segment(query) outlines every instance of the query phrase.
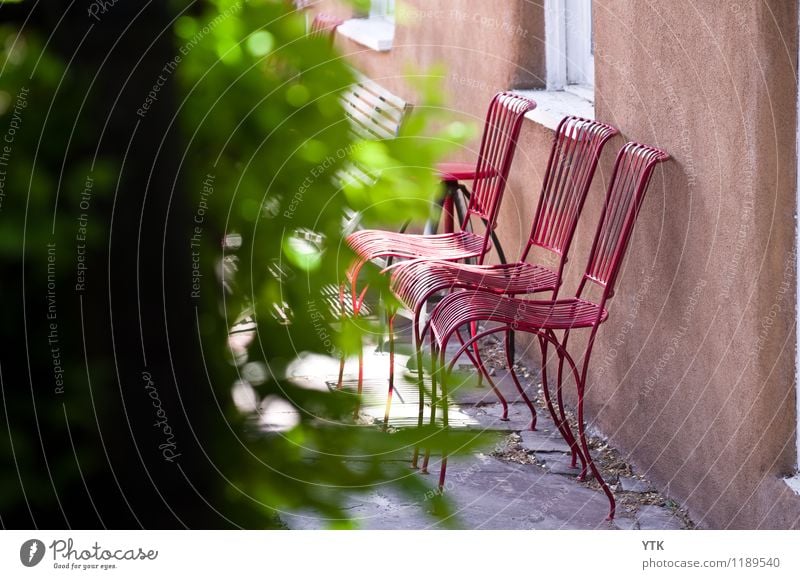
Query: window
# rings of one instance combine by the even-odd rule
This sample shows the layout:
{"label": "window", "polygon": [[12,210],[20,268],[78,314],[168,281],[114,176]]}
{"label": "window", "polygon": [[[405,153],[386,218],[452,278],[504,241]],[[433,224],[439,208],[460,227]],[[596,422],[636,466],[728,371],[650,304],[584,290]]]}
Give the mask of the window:
{"label": "window", "polygon": [[381,19],[393,22],[394,20],[395,6],[395,0],[371,0],[370,10],[369,15],[370,19]]}
{"label": "window", "polygon": [[348,20],[338,27],[337,32],[342,35],[349,38],[358,43],[377,51],[389,51],[393,45],[395,26],[394,22],[395,6],[395,0],[371,0],[368,18],[356,18]]}
{"label": "window", "polygon": [[583,88],[584,97],[587,91],[593,92],[594,78],[594,66],[591,0],[545,0],[545,25],[547,84],[547,90],[570,90],[572,86],[579,90]]}
{"label": "window", "polygon": [[554,130],[564,116],[575,115],[587,118],[594,118],[594,59],[591,0],[545,0],[545,31],[546,91],[524,91],[537,101],[537,108],[525,116]]}

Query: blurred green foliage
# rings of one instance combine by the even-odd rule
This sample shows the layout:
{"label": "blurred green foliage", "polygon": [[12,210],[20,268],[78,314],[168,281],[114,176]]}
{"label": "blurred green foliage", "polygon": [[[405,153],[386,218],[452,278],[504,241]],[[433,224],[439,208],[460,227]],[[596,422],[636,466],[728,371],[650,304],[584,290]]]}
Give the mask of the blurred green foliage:
{"label": "blurred green foliage", "polygon": [[[287,367],[300,353],[352,353],[360,347],[363,328],[349,322],[340,329],[322,294],[324,288],[340,282],[352,257],[341,235],[344,209],[358,210],[364,223],[394,227],[410,218],[425,219],[440,188],[432,168],[437,160],[470,135],[462,126],[440,118],[441,97],[434,84],[419,83],[416,110],[395,140],[359,142],[350,131],[339,96],[354,80],[353,71],[324,38],[305,35],[305,16],[292,11],[283,0],[217,0],[201,2],[172,1],[173,56],[158,73],[175,95],[161,94],[153,106],[170,107],[180,139],[173,193],[176,205],[193,212],[207,203],[198,237],[202,292],[197,319],[186,322],[199,339],[199,350],[169,353],[205,369],[217,408],[206,408],[209,414],[185,415],[204,461],[184,465],[183,473],[208,473],[200,486],[215,515],[193,521],[202,526],[276,526],[281,511],[309,508],[330,517],[332,526],[352,526],[342,508],[343,492],[367,490],[390,480],[428,507],[422,497],[429,487],[402,462],[419,441],[452,451],[471,449],[486,439],[430,428],[389,433],[352,422],[353,396],[299,387],[288,380]],[[9,127],[18,95],[27,90],[29,104],[13,150],[14,167],[6,176],[0,231],[0,257],[5,279],[29,279],[29,286],[0,288],[2,304],[15,303],[32,288],[47,287],[47,244],[74,246],[76,216],[82,213],[79,193],[91,174],[96,211],[116,205],[124,158],[95,147],[99,127],[92,115],[91,77],[74,68],[68,72],[65,58],[44,46],[42,31],[0,27],[3,66],[0,89],[0,130]],[[80,328],[87,347],[82,349],[79,334],[62,345],[66,395],[53,404],[31,385],[52,380],[50,350],[29,350],[29,363],[43,371],[30,385],[2,383],[8,426],[0,431],[0,513],[10,525],[33,503],[43,512],[55,511],[108,475],[109,452],[92,433],[113,416],[109,399],[126,377],[119,376],[119,359],[134,353],[92,347],[92,331],[82,327],[83,305],[71,296],[61,299],[60,327]],[[237,410],[230,393],[234,383],[254,391],[257,401],[286,401],[298,411],[299,423],[269,433],[259,429],[257,417]],[[8,357],[17,357],[30,339],[46,343],[47,328],[26,331],[25,309],[8,315],[2,331]],[[227,329],[250,308],[257,321],[256,338],[245,354],[226,351]],[[335,172],[352,161],[379,176],[373,187],[335,185]],[[108,221],[95,216],[87,243],[99,262],[106,251]],[[59,259],[55,274],[62,293],[75,284],[73,259]],[[224,261],[235,274],[229,292],[222,291],[219,272]],[[266,371],[266,379],[254,379],[242,370],[244,362]],[[49,446],[46,481],[36,447],[43,447]],[[223,248],[221,238],[236,233],[242,243]],[[105,511],[104,525],[114,527],[124,521]],[[138,443],[137,425],[128,420],[132,444]],[[372,273],[370,283],[379,288],[386,282]],[[166,399],[171,385],[164,379],[159,384]],[[95,386],[86,391],[89,366]],[[139,219],[134,213],[113,219]],[[225,421],[207,419],[219,412]],[[54,192],[64,193],[55,205]]]}

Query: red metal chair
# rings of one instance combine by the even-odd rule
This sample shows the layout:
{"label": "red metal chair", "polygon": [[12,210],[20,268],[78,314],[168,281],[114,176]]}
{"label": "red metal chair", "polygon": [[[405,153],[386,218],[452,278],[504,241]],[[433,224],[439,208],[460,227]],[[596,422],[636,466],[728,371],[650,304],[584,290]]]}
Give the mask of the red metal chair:
{"label": "red metal chair", "polygon": [[[527,332],[538,336],[544,356],[548,344],[553,344],[559,357],[559,373],[557,387],[561,391],[561,366],[566,361],[576,381],[578,434],[583,458],[607,496],[610,504],[609,519],[613,518],[615,511],[615,499],[590,455],[585,435],[584,412],[584,396],[588,367],[598,329],[608,316],[605,303],[613,296],[616,279],[632,234],[634,224],[656,164],[667,160],[669,156],[661,150],[636,143],[627,143],[618,155],[585,272],[578,287],[575,297],[548,301],[519,299],[481,291],[469,290],[448,294],[431,314],[432,388],[435,397],[437,378],[441,385],[442,422],[445,429],[448,425],[447,377],[452,370],[453,362],[446,366],[444,356],[449,339],[462,325],[482,321],[490,321],[500,325],[471,336],[456,354],[456,358],[476,340],[493,333],[512,330]],[[580,371],[567,349],[570,331],[579,328],[589,329],[589,335]],[[589,284],[599,287],[601,295],[596,303],[581,297]],[[447,455],[443,453],[439,483],[443,487],[446,473]],[[560,342],[554,333],[563,329],[564,334]],[[587,474],[585,466],[581,471],[581,478]],[[543,367],[543,384],[547,378]],[[435,419],[432,405],[432,424]]]}
{"label": "red metal chair", "polygon": [[[506,295],[532,294],[549,290],[555,300],[562,278],[562,274],[576,226],[603,147],[618,131],[607,124],[574,117],[565,117],[557,128],[529,238],[517,262],[497,265],[469,265],[450,262],[415,260],[402,262],[393,267],[391,287],[393,291],[404,305],[413,312],[413,334],[416,346],[418,379],[420,396],[418,421],[421,427],[423,417],[424,393],[422,370],[422,334],[420,326],[421,317],[428,300],[437,293],[457,289],[480,289]],[[558,257],[558,267],[554,269],[526,262],[533,247],[544,248]],[[475,356],[470,356],[498,397],[503,407],[502,419],[507,419],[508,407],[476,352]],[[531,411],[531,430],[535,430],[536,414],[533,405],[512,372],[515,385]],[[388,421],[392,395],[392,384],[390,380],[385,417]],[[513,366],[512,348],[506,347],[506,356],[509,367]],[[507,347],[511,336],[507,336]]]}
{"label": "red metal chair", "polygon": [[343,23],[343,20],[330,14],[320,12],[315,15],[309,29],[309,36],[314,37],[328,37],[331,43],[333,43],[335,34],[336,28]]}
{"label": "red metal chair", "polygon": [[[366,287],[359,293],[357,285],[359,272],[368,261],[378,258],[386,258],[460,260],[475,258],[479,263],[491,248],[490,237],[496,223],[497,214],[508,176],[524,114],[536,106],[534,101],[523,96],[507,92],[501,92],[494,97],[489,106],[474,175],[473,189],[460,231],[433,235],[399,233],[382,230],[359,230],[348,236],[347,242],[357,255],[357,259],[347,272],[351,287],[352,312],[358,316],[366,294]],[[358,392],[361,393],[363,381],[363,355],[359,354]],[[485,233],[480,235],[471,231],[474,219],[484,223]],[[340,367],[339,387],[342,385],[343,363]],[[393,364],[390,360],[391,372],[393,380]],[[340,299],[344,300],[343,287]]]}

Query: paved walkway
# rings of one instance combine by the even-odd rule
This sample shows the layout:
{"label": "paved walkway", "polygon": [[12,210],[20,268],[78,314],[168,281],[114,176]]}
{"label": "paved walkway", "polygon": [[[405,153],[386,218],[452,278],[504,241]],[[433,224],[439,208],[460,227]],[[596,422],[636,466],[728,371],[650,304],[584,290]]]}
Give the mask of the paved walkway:
{"label": "paved walkway", "polygon": [[[509,422],[500,421],[501,409],[490,389],[462,385],[453,392],[455,403],[451,409],[451,425],[461,428],[497,430],[507,435],[504,447],[449,460],[446,494],[455,506],[456,518],[444,522],[432,516],[429,497],[410,498],[390,487],[378,488],[366,493],[352,495],[345,504],[349,514],[363,529],[420,529],[453,527],[476,529],[679,529],[685,525],[670,509],[659,506],[640,506],[630,511],[620,504],[614,522],[605,521],[609,503],[603,493],[577,481],[577,470],[570,468],[568,448],[556,431],[546,412],[539,410],[537,432],[526,431],[530,418],[527,407],[522,404],[510,378],[502,370],[497,376],[500,387],[510,404]],[[365,406],[361,412],[369,422],[382,423],[387,385],[388,355],[374,352],[374,346],[365,349]],[[338,376],[338,361],[312,354],[292,366],[293,380],[313,388],[331,387]],[[398,396],[393,403],[390,424],[398,426],[416,422],[417,386],[405,378],[406,357],[397,355]],[[323,519],[311,513],[296,513],[282,517],[291,529],[315,529],[335,526],[336,522]],[[606,477],[618,493],[652,491],[648,483],[633,478],[617,481]],[[353,385],[357,366],[355,360],[349,360],[346,378]],[[438,460],[432,460],[431,476],[438,474]],[[527,385],[529,397],[535,397],[535,382]],[[414,472],[411,476],[425,476]]]}

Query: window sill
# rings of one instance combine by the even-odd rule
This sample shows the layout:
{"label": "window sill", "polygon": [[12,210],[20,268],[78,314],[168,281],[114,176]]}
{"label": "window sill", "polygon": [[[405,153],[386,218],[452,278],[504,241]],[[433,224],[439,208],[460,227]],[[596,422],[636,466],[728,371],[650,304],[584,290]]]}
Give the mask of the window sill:
{"label": "window sill", "polygon": [[800,474],[796,474],[795,476],[788,478],[783,479],[786,484],[790,487],[795,494],[800,495]]}
{"label": "window sill", "polygon": [[394,23],[386,20],[375,18],[361,18],[347,20],[337,28],[337,33],[375,51],[382,52],[391,50],[394,38],[394,33],[395,27]]}
{"label": "window sill", "polygon": [[556,130],[559,124],[564,117],[572,115],[594,120],[594,103],[586,97],[590,94],[582,90],[549,91],[545,90],[516,90],[513,92],[532,98],[537,104],[536,108],[525,115],[525,117],[552,130]]}

